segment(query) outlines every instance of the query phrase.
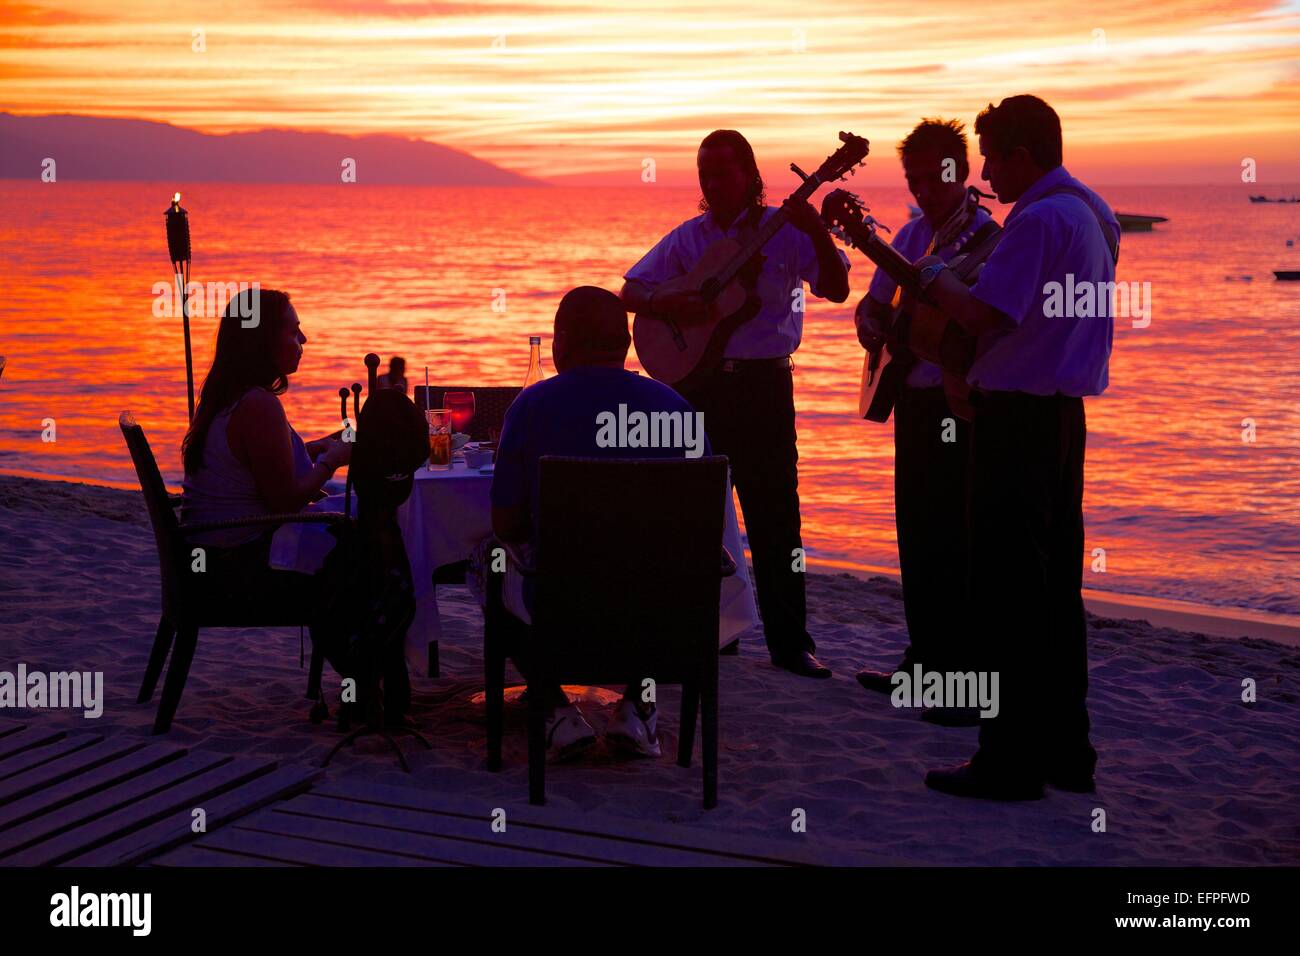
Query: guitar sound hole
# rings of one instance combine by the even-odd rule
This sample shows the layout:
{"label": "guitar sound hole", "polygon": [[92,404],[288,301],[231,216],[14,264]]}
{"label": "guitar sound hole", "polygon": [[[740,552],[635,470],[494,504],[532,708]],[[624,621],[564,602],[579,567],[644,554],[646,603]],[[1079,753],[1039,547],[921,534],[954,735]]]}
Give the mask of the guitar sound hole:
{"label": "guitar sound hole", "polygon": [[700,293],[705,302],[711,302],[716,299],[720,291],[716,278],[710,278],[701,286]]}

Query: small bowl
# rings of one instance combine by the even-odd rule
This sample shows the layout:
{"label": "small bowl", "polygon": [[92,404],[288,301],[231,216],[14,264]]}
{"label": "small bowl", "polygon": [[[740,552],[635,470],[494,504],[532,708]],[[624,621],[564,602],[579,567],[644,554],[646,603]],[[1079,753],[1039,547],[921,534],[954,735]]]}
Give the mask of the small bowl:
{"label": "small bowl", "polygon": [[484,466],[492,464],[494,454],[492,449],[467,449],[465,453],[465,460],[467,468],[472,469],[478,469]]}

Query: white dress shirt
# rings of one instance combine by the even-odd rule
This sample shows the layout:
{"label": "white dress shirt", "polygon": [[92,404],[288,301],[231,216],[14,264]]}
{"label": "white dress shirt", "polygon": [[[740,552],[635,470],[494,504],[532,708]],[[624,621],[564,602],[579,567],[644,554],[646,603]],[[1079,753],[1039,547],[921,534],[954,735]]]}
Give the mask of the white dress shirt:
{"label": "white dress shirt", "polygon": [[[1097,218],[1107,223],[1118,243],[1119,223],[1105,201],[1060,167],[1044,175],[1019,199],[1006,219],[1000,243],[988,258],[971,294],[1006,315],[1014,325],[981,335],[968,383],[989,391],[1021,391],[1037,395],[1101,395],[1108,383],[1108,361],[1113,339],[1113,318],[1108,307],[1105,315],[1080,316],[1048,314],[1049,283],[1081,289],[1084,282],[1105,289],[1113,288],[1115,264]],[[1088,202],[1071,193],[1046,194],[1066,184],[1084,193]]]}

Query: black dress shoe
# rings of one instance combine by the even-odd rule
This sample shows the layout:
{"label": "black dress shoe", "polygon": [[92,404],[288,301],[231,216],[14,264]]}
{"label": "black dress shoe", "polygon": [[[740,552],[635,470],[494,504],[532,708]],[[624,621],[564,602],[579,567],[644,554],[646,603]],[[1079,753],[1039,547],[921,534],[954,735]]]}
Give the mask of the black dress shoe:
{"label": "black dress shoe", "polygon": [[772,663],[778,667],[800,676],[822,679],[832,677],[832,671],[818,661],[814,655],[806,651],[800,651],[795,654],[779,658],[772,658]]}
{"label": "black dress shoe", "polygon": [[858,683],[865,689],[876,692],[890,694],[894,691],[893,675],[901,670],[911,676],[915,662],[905,655],[893,671],[880,671],[868,668],[861,669],[856,676]]}
{"label": "black dress shoe", "polygon": [[982,719],[980,709],[972,707],[930,707],[923,711],[921,719],[926,722],[946,727],[975,727],[980,725]]}
{"label": "black dress shoe", "polygon": [[892,693],[894,687],[893,680],[893,671],[889,672],[866,669],[857,672],[856,678],[859,684],[866,690],[888,694]]}
{"label": "black dress shoe", "polygon": [[955,796],[1003,801],[1028,801],[1042,799],[1044,795],[1042,783],[1027,779],[1016,779],[979,770],[968,761],[958,767],[946,770],[933,770],[928,772],[925,778],[926,786],[943,793]]}

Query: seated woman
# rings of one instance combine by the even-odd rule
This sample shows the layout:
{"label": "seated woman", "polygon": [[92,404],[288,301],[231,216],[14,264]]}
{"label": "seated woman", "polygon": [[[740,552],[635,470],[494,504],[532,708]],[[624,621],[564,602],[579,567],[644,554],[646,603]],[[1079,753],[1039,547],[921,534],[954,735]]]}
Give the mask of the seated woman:
{"label": "seated woman", "polygon": [[[219,326],[213,363],[202,385],[197,411],[182,445],[184,465],[182,521],[194,523],[295,512],[322,496],[321,488],[350,458],[351,444],[331,437],[305,443],[288,422],[279,397],[288,387],[289,376],[297,370],[306,340],[288,294],[280,291],[248,289],[231,300]],[[309,575],[271,570],[268,562],[274,526],[246,526],[195,533],[190,540],[209,549],[206,568],[222,591],[251,600],[313,589],[315,583]]]}

